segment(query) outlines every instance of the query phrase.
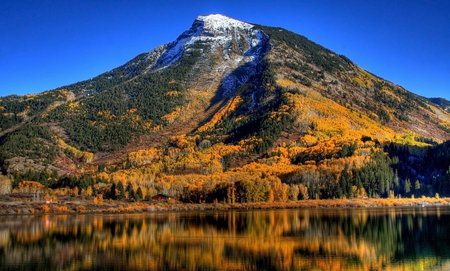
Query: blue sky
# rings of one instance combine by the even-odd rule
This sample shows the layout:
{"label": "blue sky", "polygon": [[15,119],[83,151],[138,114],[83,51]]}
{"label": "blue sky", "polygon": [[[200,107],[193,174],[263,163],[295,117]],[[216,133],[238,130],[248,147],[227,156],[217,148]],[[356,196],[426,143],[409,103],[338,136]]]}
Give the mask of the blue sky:
{"label": "blue sky", "polygon": [[162,44],[170,42],[190,26],[198,15],[220,13],[242,21],[271,26],[279,26],[305,36],[339,54],[345,55],[361,67],[383,78],[425,97],[444,97],[450,101],[450,1],[444,0],[425,1],[417,0],[356,0],[268,1],[264,0],[254,1],[231,0],[223,1],[163,1],[77,0],[2,0],[0,4],[0,96],[15,94],[28,94],[41,92],[94,77],[123,64],[140,53],[147,52]]}

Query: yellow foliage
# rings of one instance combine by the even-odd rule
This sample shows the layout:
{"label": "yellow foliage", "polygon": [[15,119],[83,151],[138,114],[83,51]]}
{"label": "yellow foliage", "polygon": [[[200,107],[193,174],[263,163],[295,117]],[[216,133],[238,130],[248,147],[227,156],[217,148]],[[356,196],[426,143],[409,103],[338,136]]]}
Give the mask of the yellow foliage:
{"label": "yellow foliage", "polygon": [[26,107],[28,108],[23,111],[18,113],[17,112],[17,116],[21,117],[26,115],[29,111],[29,106]]}
{"label": "yellow foliage", "polygon": [[82,157],[86,163],[88,163],[92,162],[92,161],[94,158],[94,153],[88,152],[83,152],[83,156]]}
{"label": "yellow foliage", "polygon": [[46,213],[48,213],[50,211],[50,207],[47,205],[42,205],[41,208],[40,206],[41,212]]}
{"label": "yellow foliage", "polygon": [[291,81],[293,80],[285,79],[278,79],[280,80],[276,80],[276,84],[282,87],[284,87],[295,86],[295,82]]}
{"label": "yellow foliage", "polygon": [[86,211],[86,207],[83,205],[79,205],[76,207],[76,211],[80,213],[82,213]]}
{"label": "yellow foliage", "polygon": [[353,83],[360,87],[367,88],[371,87],[373,84],[373,80],[379,80],[366,71],[358,67],[358,71],[355,76],[354,76],[350,78],[352,82]]}
{"label": "yellow foliage", "polygon": [[171,123],[180,115],[181,109],[180,107],[176,107],[174,111],[161,117],[161,119],[169,122],[170,123]]}
{"label": "yellow foliage", "polygon": [[23,181],[19,183],[18,184],[17,186],[20,191],[25,192],[31,192],[40,191],[44,189],[45,187],[41,183],[34,181]]}
{"label": "yellow foliage", "polygon": [[[160,131],[163,127],[161,125],[157,125],[155,126],[154,126],[152,130],[153,132]],[[146,123],[149,125],[151,125],[151,122]],[[147,127],[151,128],[151,126],[144,126]]]}
{"label": "yellow foliage", "polygon": [[284,147],[279,147],[275,148],[272,152],[273,153],[278,153],[278,156],[283,157],[289,157],[289,151]]}
{"label": "yellow foliage", "polygon": [[104,111],[99,111],[97,112],[97,116],[101,116],[105,119],[112,119],[117,117],[113,114],[110,114],[112,113],[108,110]]}
{"label": "yellow foliage", "polygon": [[100,172],[97,176],[97,178],[107,180],[109,180],[109,175],[105,172]]}
{"label": "yellow foliage", "polygon": [[326,90],[325,86],[323,86],[323,84],[314,83],[312,84],[314,88],[324,90]]}
{"label": "yellow foliage", "polygon": [[78,107],[79,107],[79,103],[77,102],[70,102],[68,105],[70,109],[74,109]]}
{"label": "yellow foliage", "polygon": [[236,108],[243,100],[239,95],[236,95],[233,99],[229,101],[227,105],[223,107],[212,117],[210,121],[198,129],[201,132],[207,130],[207,129],[212,127],[216,124],[221,120],[223,116],[227,116],[230,112],[234,111]]}
{"label": "yellow foliage", "polygon": [[52,206],[52,212],[55,213],[67,213],[68,211],[68,207],[65,205],[61,205],[63,206]]}
{"label": "yellow foliage", "polygon": [[318,141],[317,138],[311,135],[305,135],[302,139],[302,141],[301,141],[303,145],[310,147],[316,144],[317,144]]}
{"label": "yellow foliage", "polygon": [[139,150],[135,152],[131,152],[128,157],[130,161],[138,166],[142,166],[153,162],[160,159],[161,157],[161,152],[159,149],[155,148],[151,148],[143,150]]}
{"label": "yellow foliage", "polygon": [[214,145],[213,145],[211,149],[208,151],[212,152],[216,152],[218,155],[218,156],[222,157],[228,154],[234,153],[238,153],[242,151],[242,149],[240,146],[226,145],[223,143],[219,143]]}
{"label": "yellow foliage", "polygon": [[92,186],[88,186],[85,193],[87,196],[91,196],[93,193]]}
{"label": "yellow foliage", "polygon": [[[151,148],[130,153],[128,157],[134,168],[127,170],[121,170],[108,174],[103,172],[96,177],[118,182],[130,182],[136,187],[140,186],[144,194],[167,191],[174,195],[181,195],[186,187],[192,191],[212,187],[220,182],[234,182],[242,180],[263,181],[271,185],[269,201],[286,201],[288,188],[281,183],[281,179],[293,175],[305,176],[312,182],[319,182],[319,172],[325,172],[335,180],[339,180],[340,175],[346,164],[358,169],[368,162],[371,148],[375,148],[375,142],[369,141],[364,143],[359,140],[365,135],[381,141],[402,141],[414,144],[414,135],[399,135],[354,109],[352,110],[324,97],[317,91],[307,88],[286,79],[276,81],[279,86],[302,89],[302,94],[287,92],[283,94],[288,101],[279,111],[272,114],[271,118],[278,120],[288,111],[294,118],[294,129],[297,138],[282,138],[275,143],[276,147],[272,148],[264,158],[253,156],[252,163],[236,167],[241,161],[239,155],[251,150],[255,143],[263,142],[261,138],[253,137],[241,140],[237,145],[226,145],[222,143],[212,144],[207,138],[197,145],[195,136],[171,136],[164,148]],[[216,112],[208,122],[198,130],[205,131],[220,122],[222,118],[237,108],[243,100],[239,95],[224,107]],[[359,148],[351,157],[339,158],[335,155],[344,144],[354,144],[358,144]],[[307,158],[325,154],[326,159],[317,162],[313,159],[298,165],[292,163],[298,156],[304,154]],[[370,85],[373,79],[371,75],[361,72],[354,80],[359,84]],[[182,109],[178,108],[162,118],[168,121],[174,121],[181,113]],[[354,197],[366,197],[366,191],[355,189]],[[306,185],[298,188],[304,198],[308,196]],[[166,93],[170,95],[178,95],[177,91]],[[230,166],[225,158],[231,157]],[[155,126],[154,131],[159,130],[160,126]],[[137,112],[133,108],[130,113]],[[208,97],[202,97],[204,102]],[[148,123],[149,129],[152,123]],[[199,99],[194,101],[200,103]]]}
{"label": "yellow foliage", "polygon": [[448,130],[450,130],[450,123],[446,123],[442,122],[438,124],[440,125],[440,126]]}
{"label": "yellow foliage", "polygon": [[288,153],[288,157],[293,158],[297,156],[299,154],[306,151],[308,149],[305,147],[293,146],[288,149],[289,155]]}
{"label": "yellow foliage", "polygon": [[132,121],[136,122],[141,120],[141,116],[137,115],[133,115],[131,119],[132,119]]}
{"label": "yellow foliage", "polygon": [[103,196],[102,194],[98,194],[98,196],[97,194],[93,200],[93,203],[96,204],[100,205],[103,204]]}
{"label": "yellow foliage", "polygon": [[220,143],[196,152],[195,153],[194,148],[174,149],[169,149],[169,157],[174,160],[172,162],[166,161],[166,167],[169,166],[173,170],[177,170],[181,169],[186,170],[195,170],[201,172],[204,174],[210,174],[216,172],[220,172],[223,170],[222,159],[225,155],[238,152],[242,149],[237,146],[227,146],[222,143]]}
{"label": "yellow foliage", "polygon": [[244,139],[238,142],[238,145],[244,147],[244,149],[248,150],[252,149],[251,148],[252,143],[257,142],[262,142],[264,141],[260,138],[255,137],[257,136],[253,136],[247,139]]}
{"label": "yellow foliage", "polygon": [[[294,122],[295,126],[307,128],[314,122],[315,126],[312,135],[318,140],[327,140],[337,137],[344,141],[349,139],[360,138],[364,135],[379,139],[381,141],[390,141],[395,137],[395,132],[374,120],[369,118],[355,110],[351,110],[331,100],[323,98],[318,92],[311,90],[306,90],[303,95],[297,94],[288,94],[285,96],[289,99],[290,111],[291,115],[295,117]],[[306,144],[315,144],[313,139],[307,136],[304,140]]]}
{"label": "yellow foliage", "polygon": [[161,117],[161,119],[166,121],[170,123],[172,123],[176,118],[177,116],[178,118],[179,112],[175,111],[172,111],[174,112],[165,115]]}
{"label": "yellow foliage", "polygon": [[72,146],[69,145],[59,138],[57,138],[57,143],[62,149],[66,149],[70,150],[73,154],[75,158],[79,159],[82,158],[86,163],[90,163],[93,159],[94,158],[94,154],[90,152],[84,152],[77,149]]}
{"label": "yellow foliage", "polygon": [[149,130],[151,129],[153,125],[152,121],[147,121],[142,123],[142,128],[145,130]]}
{"label": "yellow foliage", "polygon": [[429,144],[424,142],[420,142],[416,141],[416,135],[413,133],[408,133],[406,134],[399,134],[395,136],[395,142],[400,143],[398,144],[413,146],[426,147],[431,145]]}
{"label": "yellow foliage", "polygon": [[352,77],[352,82],[361,87],[366,87],[366,81],[365,83],[364,79],[358,77],[354,77],[353,79]]}
{"label": "yellow foliage", "polygon": [[179,136],[172,136],[169,140],[169,144],[170,144],[176,148],[183,148],[187,146],[188,142],[183,134]]}

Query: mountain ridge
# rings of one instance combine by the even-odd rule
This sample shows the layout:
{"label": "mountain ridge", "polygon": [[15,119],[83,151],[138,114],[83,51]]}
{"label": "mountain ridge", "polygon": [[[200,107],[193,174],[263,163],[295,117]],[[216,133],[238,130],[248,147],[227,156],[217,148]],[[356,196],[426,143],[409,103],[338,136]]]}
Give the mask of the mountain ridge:
{"label": "mountain ridge", "polygon": [[[167,187],[160,185],[170,177],[187,186],[191,185],[193,173],[200,179],[215,178],[218,173],[226,180],[239,172],[258,171],[252,167],[266,167],[279,183],[306,186],[312,198],[320,190],[320,195],[337,196],[324,187],[331,182],[340,183],[346,163],[355,176],[376,159],[379,166],[390,162],[389,183],[393,182],[394,169],[399,170],[390,159],[400,155],[396,147],[386,148],[391,144],[404,146],[410,149],[423,149],[415,159],[425,161],[426,150],[450,139],[450,116],[442,107],[445,101],[423,98],[356,66],[351,60],[288,30],[243,22],[218,14],[197,16],[190,28],[182,33],[176,40],[139,55],[123,65],[93,78],[40,94],[18,97],[3,97],[0,101],[2,111],[0,161],[3,172],[20,179],[29,172],[56,172],[52,186],[59,187],[58,178],[65,175],[80,179],[87,174],[96,181],[105,180],[110,184],[122,181],[130,182],[146,191],[171,192],[182,198],[181,189],[172,183]],[[439,168],[434,172],[414,169],[417,176],[409,172],[414,166],[403,160],[399,179],[406,184],[408,178],[417,178],[425,185],[437,174],[444,177],[446,168]],[[371,190],[354,180],[357,189],[364,189],[371,195],[386,195],[390,189]],[[388,153],[390,157],[384,160],[374,154],[380,152]],[[141,180],[128,176],[140,171]],[[394,193],[406,193],[398,186]],[[428,173],[430,179],[418,178]],[[435,186],[425,192],[438,191]],[[117,171],[129,177],[119,177]]]}

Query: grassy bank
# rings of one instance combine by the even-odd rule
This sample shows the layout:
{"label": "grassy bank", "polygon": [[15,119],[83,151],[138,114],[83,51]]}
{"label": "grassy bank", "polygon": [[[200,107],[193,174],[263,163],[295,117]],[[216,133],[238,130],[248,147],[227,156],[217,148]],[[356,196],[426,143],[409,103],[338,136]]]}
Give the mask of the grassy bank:
{"label": "grassy bank", "polygon": [[283,202],[261,203],[242,203],[228,204],[224,203],[202,204],[190,204],[175,202],[159,202],[145,201],[137,202],[105,200],[100,202],[92,197],[72,197],[68,196],[59,198],[57,202],[49,202],[39,201],[29,197],[21,197],[12,194],[0,196],[0,214],[29,214],[52,213],[109,213],[132,212],[180,211],[197,210],[219,210],[270,209],[309,208],[337,208],[360,207],[404,206],[417,206],[450,205],[450,198],[433,198],[425,197],[414,199],[409,198],[397,199],[349,199],[327,200],[306,200]]}

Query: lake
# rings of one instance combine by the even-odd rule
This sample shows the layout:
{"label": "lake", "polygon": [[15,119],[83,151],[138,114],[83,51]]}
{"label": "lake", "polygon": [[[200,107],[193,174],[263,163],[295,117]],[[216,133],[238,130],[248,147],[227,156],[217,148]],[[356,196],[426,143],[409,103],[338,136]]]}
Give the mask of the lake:
{"label": "lake", "polygon": [[428,207],[351,208],[225,211],[164,212],[125,214],[93,214],[0,216],[0,270],[450,270],[450,207],[436,206]]}

